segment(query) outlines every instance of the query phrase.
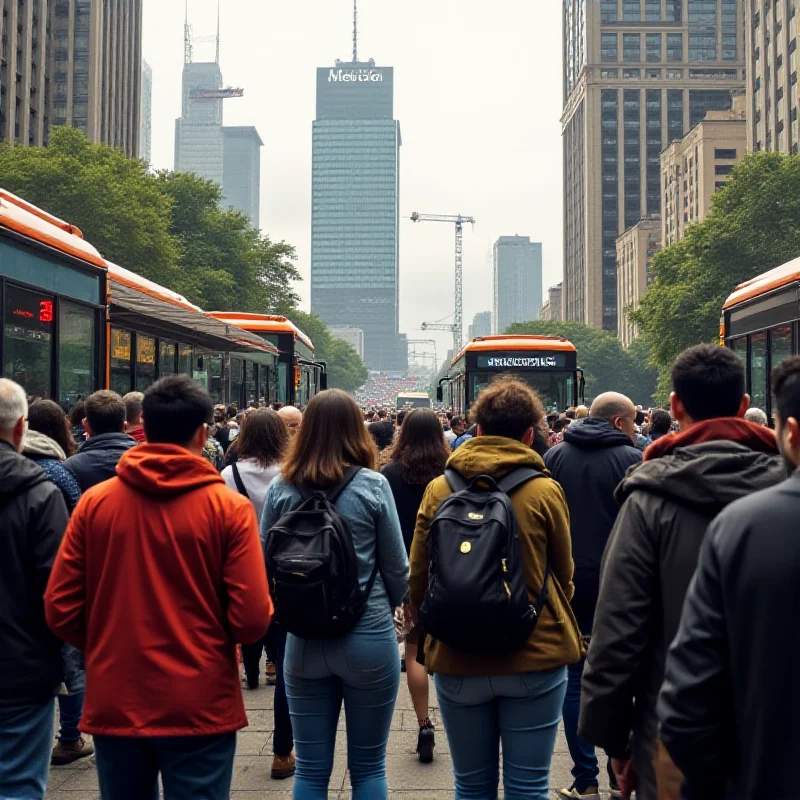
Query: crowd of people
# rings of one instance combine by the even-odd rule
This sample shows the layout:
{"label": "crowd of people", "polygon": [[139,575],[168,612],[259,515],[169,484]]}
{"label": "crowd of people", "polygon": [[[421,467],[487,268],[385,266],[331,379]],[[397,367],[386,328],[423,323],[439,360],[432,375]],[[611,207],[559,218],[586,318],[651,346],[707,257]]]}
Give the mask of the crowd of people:
{"label": "crowd of people", "polygon": [[437,732],[430,713],[431,674],[452,760],[456,798],[497,798],[500,778],[507,798],[548,798],[551,759],[562,718],[574,775],[560,797],[599,800],[601,765],[615,798],[793,797],[794,703],[791,648],[775,659],[776,643],[787,641],[800,595],[792,499],[800,497],[800,357],[787,358],[773,372],[774,432],[762,411],[749,408],[743,364],[731,350],[704,344],[683,352],[673,366],[669,409],[643,410],[622,394],[606,392],[584,406],[548,416],[534,390],[510,375],[494,379],[464,416],[424,409],[392,413],[364,406],[335,388],[316,395],[305,408],[213,406],[208,394],[186,375],[166,376],[143,393],[96,392],[67,414],[52,400],[26,398],[24,387],[0,378],[0,798],[44,798],[50,767],[94,755],[102,798],[158,798],[160,776],[165,798],[228,800],[238,731],[248,725],[242,692],[275,686],[272,778],[294,777],[294,798],[327,798],[341,711],[345,708],[348,772],[355,800],[387,797],[386,748],[403,669],[418,724],[416,755],[423,764],[434,760]]}
{"label": "crowd of people", "polygon": [[368,381],[355,393],[356,402],[364,408],[374,410],[395,408],[397,394],[422,392],[427,393],[430,386],[430,375],[404,375],[374,372],[370,374]]}

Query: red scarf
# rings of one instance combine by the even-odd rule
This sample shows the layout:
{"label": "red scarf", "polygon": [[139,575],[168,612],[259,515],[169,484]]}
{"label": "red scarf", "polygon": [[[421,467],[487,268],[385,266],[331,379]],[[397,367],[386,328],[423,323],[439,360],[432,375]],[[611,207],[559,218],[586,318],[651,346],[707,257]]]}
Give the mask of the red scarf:
{"label": "red scarf", "polygon": [[746,446],[755,451],[773,454],[778,454],[777,442],[774,432],[769,428],[740,418],[727,417],[707,420],[696,423],[686,430],[676,433],[662,436],[647,447],[644,453],[644,460],[649,461],[672,453],[675,449],[705,442],[722,440],[733,441]]}

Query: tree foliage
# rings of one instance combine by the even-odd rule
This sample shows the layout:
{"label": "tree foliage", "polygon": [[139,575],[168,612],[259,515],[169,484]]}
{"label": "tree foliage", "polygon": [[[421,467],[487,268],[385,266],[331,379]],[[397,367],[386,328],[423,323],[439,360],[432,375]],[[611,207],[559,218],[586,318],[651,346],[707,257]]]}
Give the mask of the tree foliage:
{"label": "tree foliage", "polygon": [[653,256],[650,267],[654,279],[632,317],[650,348],[652,363],[660,369],[658,397],[662,400],[669,389],[668,368],[682,350],[695,344],[718,341],[719,320],[723,303],[738,284],[800,255],[800,158],[764,152],[749,155],[735,168],[730,179],[713,197],[710,211],[703,222],[688,227],[684,239]]}
{"label": "tree foliage", "polygon": [[636,403],[648,405],[656,389],[656,370],[649,366],[649,353],[644,342],[638,343],[626,352],[617,338],[607,333],[578,322],[542,321],[531,321],[512,325],[505,333],[512,334],[562,336],[570,340],[576,347],[579,367],[583,368],[586,381],[586,396],[588,400],[606,391],[616,391],[625,394]]}
{"label": "tree foliage", "polygon": [[312,340],[315,346],[316,358],[327,363],[329,388],[337,388],[352,393],[366,383],[369,376],[366,367],[354,348],[342,340],[335,338],[317,315],[310,314],[294,309],[286,315]]}

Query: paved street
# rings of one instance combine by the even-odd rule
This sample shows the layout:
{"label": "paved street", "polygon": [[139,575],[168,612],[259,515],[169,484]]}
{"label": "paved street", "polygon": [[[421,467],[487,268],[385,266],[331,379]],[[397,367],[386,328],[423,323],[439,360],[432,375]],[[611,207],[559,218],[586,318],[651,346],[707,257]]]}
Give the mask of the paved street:
{"label": "paved street", "polygon": [[[452,769],[447,743],[436,707],[434,715],[437,731],[437,745],[433,765],[420,765],[415,754],[417,724],[403,676],[388,747],[387,768],[390,796],[394,800],[420,798],[427,800],[442,800],[453,797]],[[281,782],[270,779],[273,689],[262,686],[257,692],[244,692],[250,726],[239,734],[232,790],[232,800],[274,800],[291,797],[291,780]],[[94,766],[84,761],[68,767],[52,768],[47,800],[96,800],[100,798]],[[337,752],[330,787],[330,799],[345,800],[349,797],[349,778],[347,774],[345,737],[343,733],[337,744]],[[555,796],[555,790],[570,783],[570,761],[565,741],[560,733],[553,760],[551,783],[551,796]],[[339,728],[344,731],[345,722],[342,717]],[[436,697],[431,685],[431,698]]]}

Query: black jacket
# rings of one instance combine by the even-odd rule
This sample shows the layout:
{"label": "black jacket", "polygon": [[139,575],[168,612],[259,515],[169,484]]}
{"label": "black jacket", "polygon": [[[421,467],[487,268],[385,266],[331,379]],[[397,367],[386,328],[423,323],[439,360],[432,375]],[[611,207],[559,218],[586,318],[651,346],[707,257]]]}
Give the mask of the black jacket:
{"label": "black jacket", "polygon": [[569,507],[575,589],[571,604],[582,633],[591,634],[598,593],[602,556],[619,510],[619,505],[613,494],[630,466],[641,461],[643,453],[634,447],[630,437],[617,429],[605,419],[590,418],[570,425],[566,430],[563,441],[546,452],[544,462],[553,477],[564,489]]}
{"label": "black jacket", "polygon": [[622,505],[605,553],[595,623],[583,678],[579,734],[614,757],[625,755],[630,737],[638,777],[637,798],[651,800],[656,796],[652,763],[657,731],[655,703],[663,679],[666,650],[677,632],[686,591],[696,567],[698,555],[705,532],[712,519],[731,502],[784,480],[786,472],[780,456],[756,451],[733,441],[711,441],[676,449],[670,454],[644,463],[625,479],[616,493]]}
{"label": "black jacket", "polygon": [[402,465],[396,462],[390,462],[381,469],[381,473],[388,480],[394,499],[407,552],[410,554],[418,511],[428,484],[411,484],[404,480]]}
{"label": "black jacket", "polygon": [[667,659],[665,680],[657,709],[662,723],[661,737],[685,777],[692,797],[785,798],[798,796],[796,758],[800,750],[800,694],[797,690],[797,630],[800,602],[800,539],[798,535],[798,510],[800,506],[800,472],[782,483],[737,501],[720,514],[710,526],[686,600],[679,632]]}
{"label": "black jacket", "polygon": [[125,433],[107,433],[91,437],[81,445],[77,453],[66,460],[63,465],[70,470],[78,481],[82,492],[86,492],[91,487],[115,476],[117,463],[123,454],[129,449],[136,446],[136,441]]}
{"label": "black jacket", "polygon": [[61,683],[60,656],[61,644],[49,631],[45,621],[43,597],[52,566],[68,521],[68,512],[61,492],[38,465],[17,453],[8,442],[0,441],[0,706],[21,705],[44,703],[56,694]]}

